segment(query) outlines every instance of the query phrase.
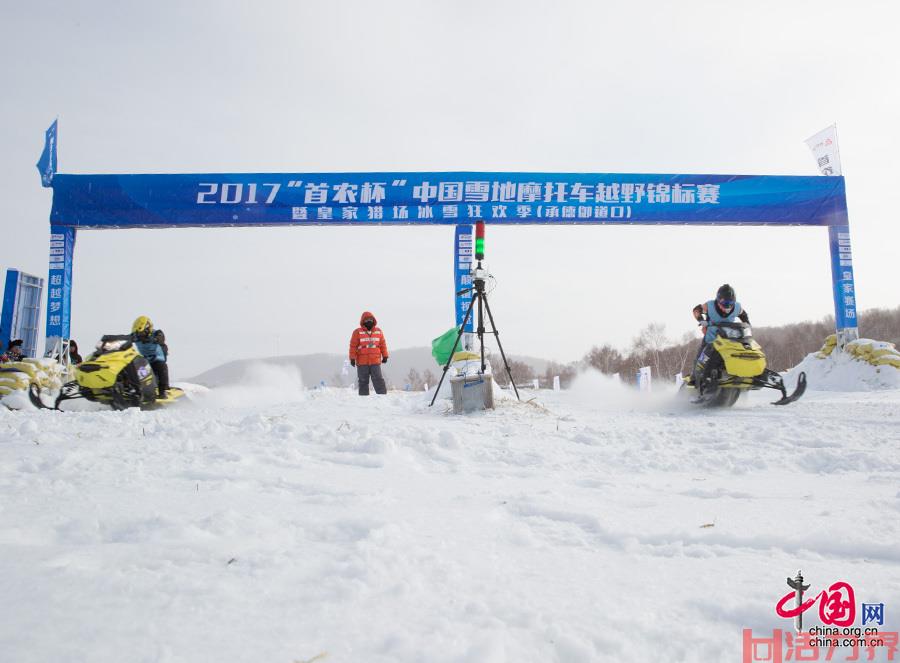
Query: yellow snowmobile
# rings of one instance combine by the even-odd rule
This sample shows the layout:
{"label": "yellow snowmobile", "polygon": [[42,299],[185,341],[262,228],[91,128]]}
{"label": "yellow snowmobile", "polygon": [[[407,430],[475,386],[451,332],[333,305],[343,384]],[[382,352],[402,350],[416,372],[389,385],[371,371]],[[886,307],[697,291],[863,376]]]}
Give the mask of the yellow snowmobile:
{"label": "yellow snowmobile", "polygon": [[[805,373],[801,372],[794,392],[788,395],[781,375],[767,368],[766,359],[761,347],[753,338],[750,325],[742,322],[716,322],[717,334],[711,345],[712,353],[708,360],[711,364],[705,368],[706,377],[700,385],[694,384],[694,375],[685,378],[681,389],[693,395],[692,402],[704,405],[730,407],[735,403],[743,391],[769,388],[779,390],[783,396],[773,405],[784,405],[794,402],[802,396],[807,386]],[[694,371],[695,375],[704,374],[704,366],[698,365]]]}
{"label": "yellow snowmobile", "polygon": [[109,405],[115,410],[123,410],[130,407],[139,407],[143,409],[152,409],[170,403],[184,395],[183,389],[175,388],[168,390],[163,398],[158,397],[158,384],[150,364],[137,350],[130,335],[105,335],[96,346],[96,351],[80,364],[74,367],[75,379],[62,386],[52,408],[42,402],[39,389],[33,387],[28,391],[32,402],[36,407],[59,410],[60,402],[80,398]]}

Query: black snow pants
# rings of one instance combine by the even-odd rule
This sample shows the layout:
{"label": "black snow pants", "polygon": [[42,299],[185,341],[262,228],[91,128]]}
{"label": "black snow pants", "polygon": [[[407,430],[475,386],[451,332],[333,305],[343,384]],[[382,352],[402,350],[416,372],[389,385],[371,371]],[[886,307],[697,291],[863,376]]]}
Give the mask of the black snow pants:
{"label": "black snow pants", "polygon": [[376,394],[386,394],[386,385],[382,373],[380,364],[372,365],[357,365],[358,383],[359,395],[369,395],[369,378],[371,378]]}
{"label": "black snow pants", "polygon": [[694,361],[694,365],[692,369],[692,373],[694,377],[695,383],[702,378],[709,359],[708,353],[703,353],[707,346],[706,340],[702,340],[699,347]]}
{"label": "black snow pants", "polygon": [[159,396],[163,397],[166,391],[170,389],[169,380],[169,375],[167,363],[163,361],[164,362],[152,362],[151,367],[157,379]]}
{"label": "black snow pants", "polygon": [[700,345],[692,372],[694,384],[702,389],[701,385],[706,379],[714,368],[720,368],[723,364],[723,360],[715,349],[713,343],[706,343],[704,339]]}

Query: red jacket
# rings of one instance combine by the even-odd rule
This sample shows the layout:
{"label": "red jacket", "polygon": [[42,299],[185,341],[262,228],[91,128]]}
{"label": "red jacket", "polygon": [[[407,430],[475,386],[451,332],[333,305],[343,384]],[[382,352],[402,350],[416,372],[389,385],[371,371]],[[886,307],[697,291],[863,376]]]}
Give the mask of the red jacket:
{"label": "red jacket", "polygon": [[352,334],[349,347],[349,358],[356,361],[357,365],[372,365],[382,363],[382,358],[388,358],[388,350],[383,332],[375,325],[371,331],[363,327],[363,320],[370,317],[374,319],[374,315],[367,311],[361,315],[359,328],[355,329]]}

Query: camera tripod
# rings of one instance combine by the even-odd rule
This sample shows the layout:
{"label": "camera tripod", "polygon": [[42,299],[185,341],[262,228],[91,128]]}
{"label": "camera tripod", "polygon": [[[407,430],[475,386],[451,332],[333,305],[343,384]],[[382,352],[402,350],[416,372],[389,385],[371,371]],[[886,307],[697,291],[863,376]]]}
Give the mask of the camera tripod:
{"label": "camera tripod", "polygon": [[486,273],[479,261],[473,273],[473,287],[457,291],[457,295],[470,291],[471,299],[462,324],[459,329],[453,348],[447,361],[443,368],[443,372],[430,405],[433,406],[457,348],[477,301],[478,305],[478,325],[476,331],[480,347],[480,374],[484,374],[486,370],[484,342],[485,329],[484,324],[484,314],[486,310],[491,326],[491,333],[495,336],[508,377],[518,400],[520,400],[519,394],[512,376],[510,368],[499,338],[499,332],[496,327],[485,290],[485,279]]}

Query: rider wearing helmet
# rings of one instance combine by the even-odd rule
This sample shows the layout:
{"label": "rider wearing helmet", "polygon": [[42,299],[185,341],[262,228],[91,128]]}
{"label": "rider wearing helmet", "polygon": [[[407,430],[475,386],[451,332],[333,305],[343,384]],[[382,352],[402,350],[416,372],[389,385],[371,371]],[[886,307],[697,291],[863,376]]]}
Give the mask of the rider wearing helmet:
{"label": "rider wearing helmet", "polygon": [[166,391],[170,388],[167,362],[168,348],[163,330],[154,330],[153,324],[149,317],[141,315],[135,320],[132,327],[132,337],[137,349],[149,362],[158,382],[159,397],[164,398]]}
{"label": "rider wearing helmet", "polygon": [[704,337],[697,355],[693,372],[694,382],[702,392],[705,380],[713,367],[714,362],[710,361],[713,353],[712,343],[717,335],[717,322],[733,322],[738,319],[745,323],[749,324],[749,316],[737,300],[733,287],[726,283],[718,288],[715,299],[695,306],[693,310],[693,315],[700,325],[705,328]]}
{"label": "rider wearing helmet", "polygon": [[704,343],[711,343],[716,335],[716,322],[734,322],[735,318],[749,324],[749,317],[736,298],[734,288],[726,283],[719,288],[714,299],[694,307],[693,314],[701,326],[706,328]]}

